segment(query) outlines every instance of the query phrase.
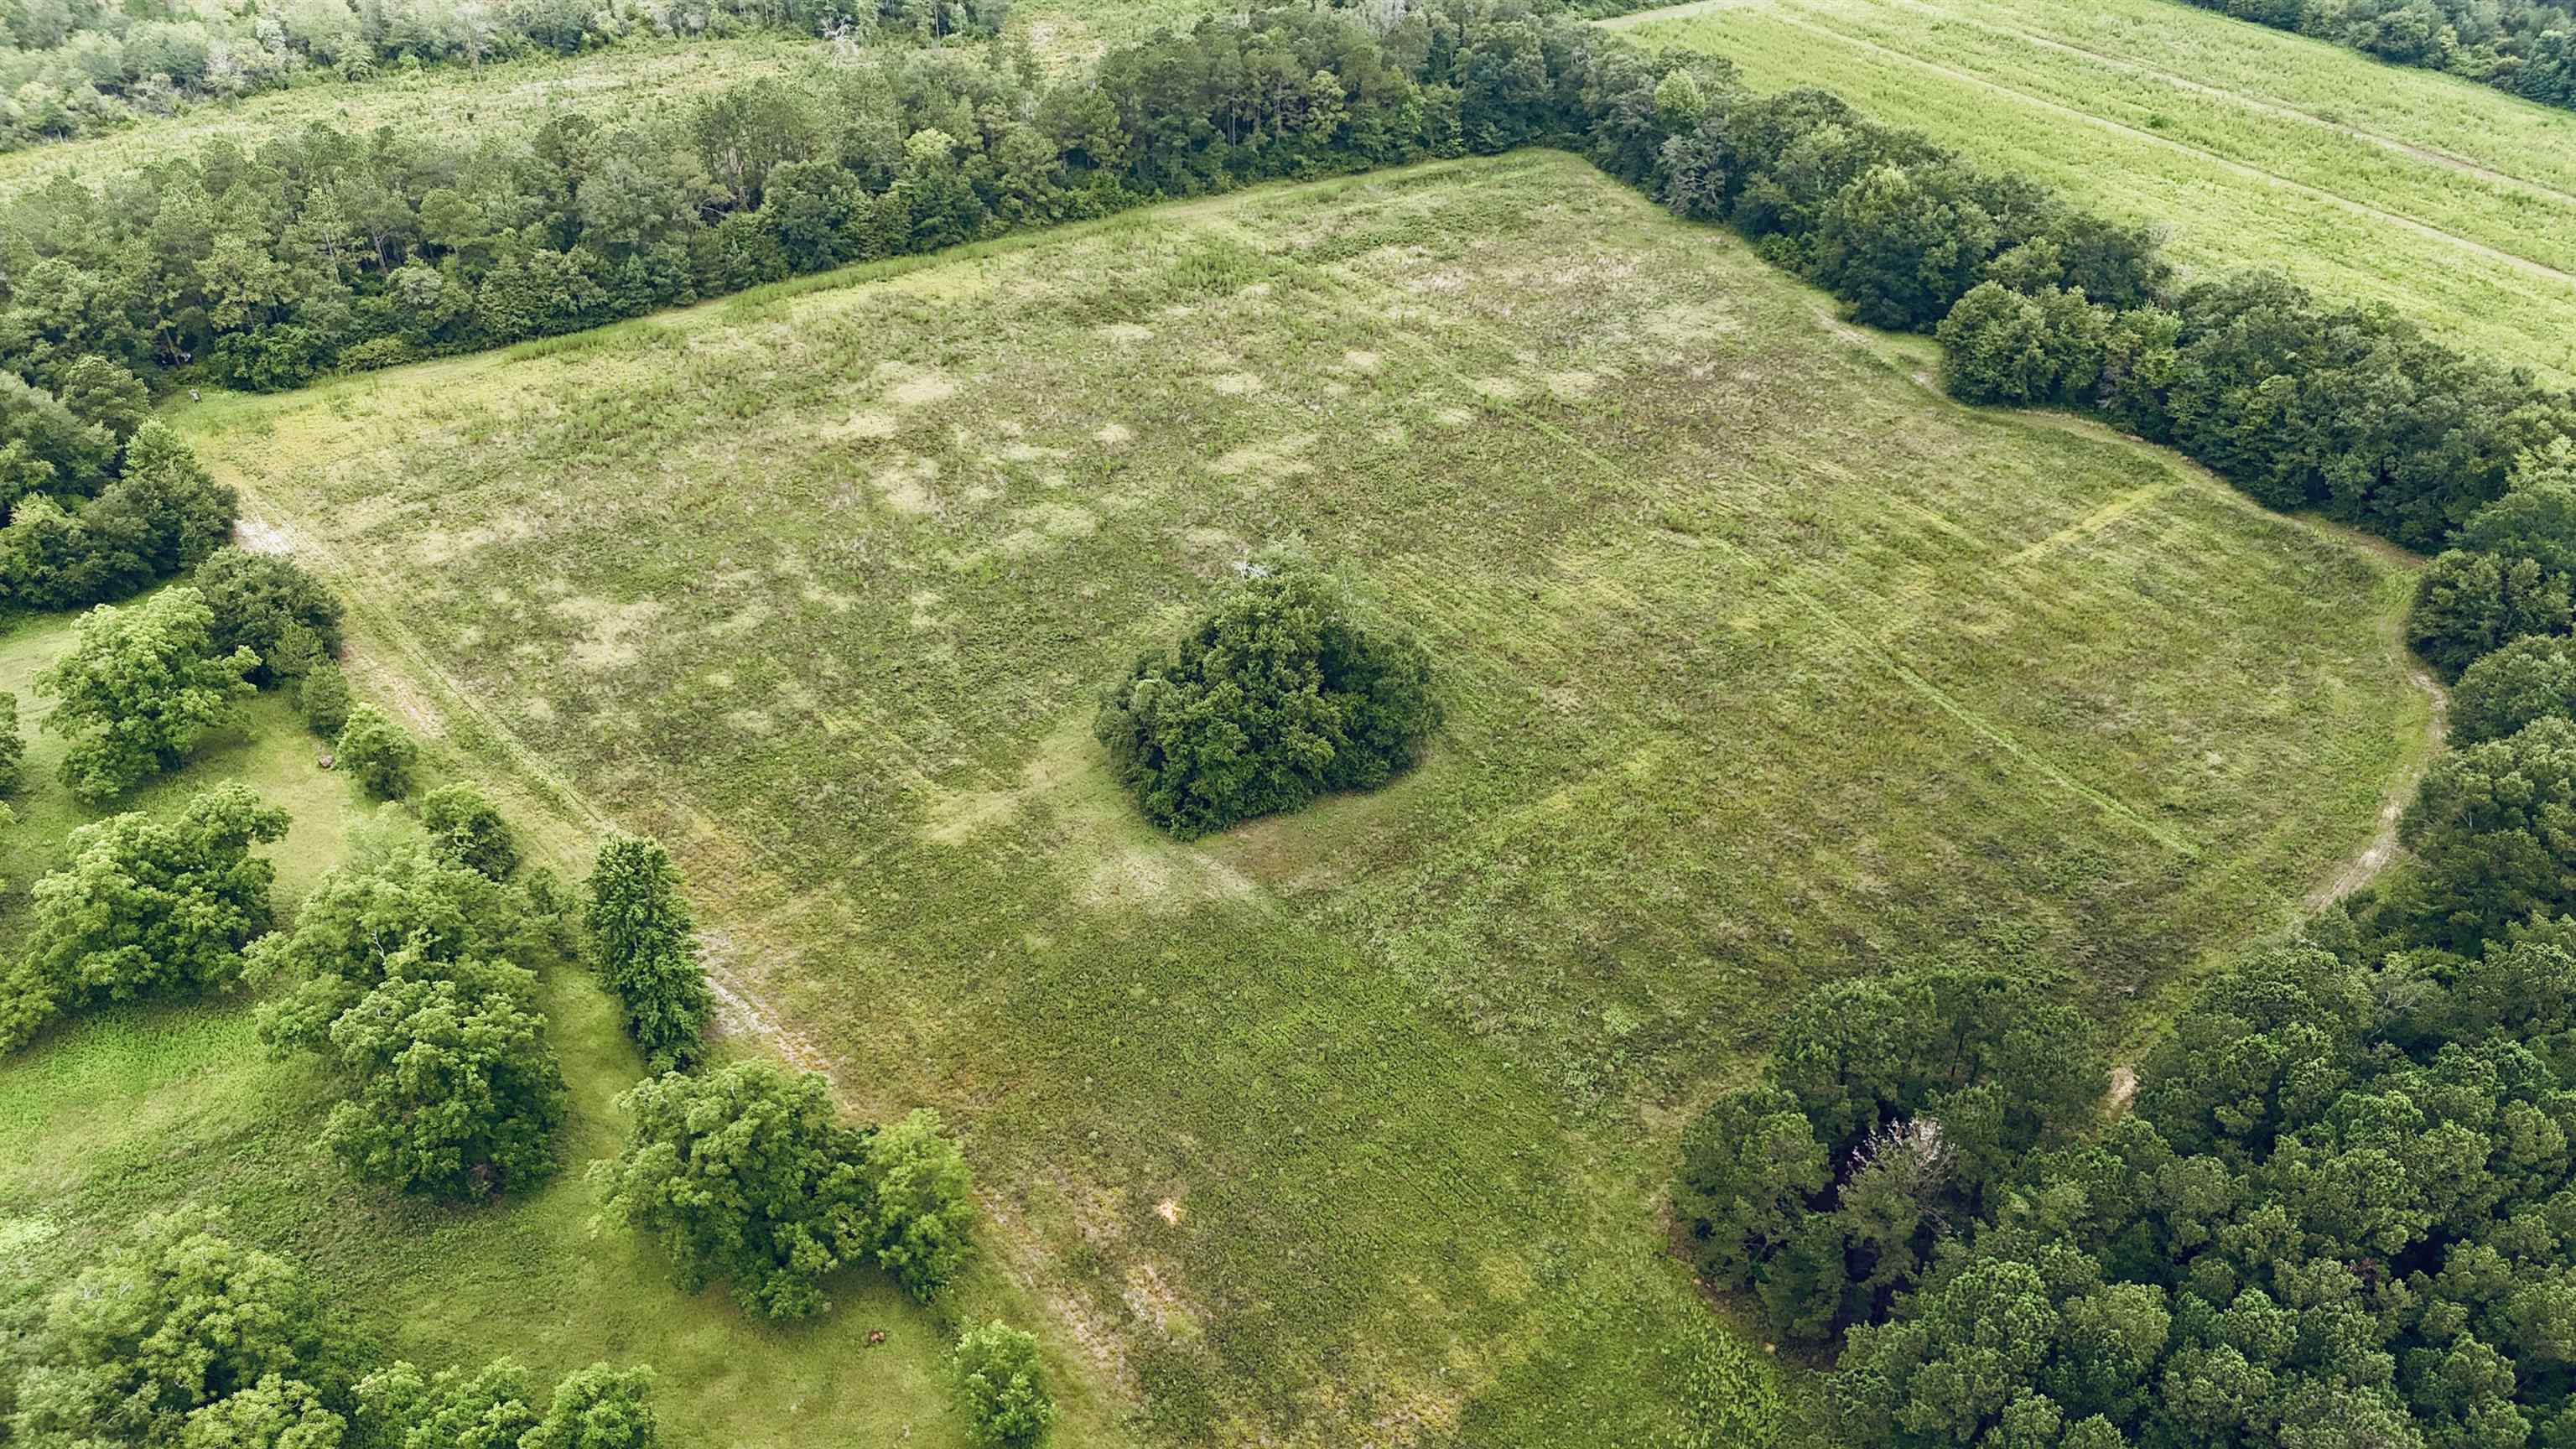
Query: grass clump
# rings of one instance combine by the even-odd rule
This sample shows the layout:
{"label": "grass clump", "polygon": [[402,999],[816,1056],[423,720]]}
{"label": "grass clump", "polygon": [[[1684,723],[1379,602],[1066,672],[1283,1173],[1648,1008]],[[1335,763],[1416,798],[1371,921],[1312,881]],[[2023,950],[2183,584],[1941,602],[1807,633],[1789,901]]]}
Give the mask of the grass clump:
{"label": "grass clump", "polygon": [[1248,818],[1295,810],[1327,792],[1376,788],[1412,766],[1440,717],[1426,651],[1408,636],[1361,628],[1332,581],[1307,565],[1277,558],[1257,564],[1174,649],[1148,652],[1104,701],[1095,727],[1118,775],[1150,819],[1182,838],[1195,838]]}

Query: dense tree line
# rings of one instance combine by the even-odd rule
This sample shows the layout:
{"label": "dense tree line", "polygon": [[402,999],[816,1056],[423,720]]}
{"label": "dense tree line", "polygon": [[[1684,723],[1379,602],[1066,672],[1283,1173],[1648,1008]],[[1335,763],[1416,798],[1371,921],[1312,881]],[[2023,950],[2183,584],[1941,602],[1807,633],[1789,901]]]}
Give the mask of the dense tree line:
{"label": "dense tree line", "polygon": [[450,63],[470,66],[527,55],[565,55],[646,38],[720,36],[766,31],[832,36],[842,42],[993,34],[1007,12],[1007,0],[877,0],[856,6],[810,0],[306,0],[234,10],[157,0],[0,0],[0,149],[94,134],[174,111],[191,100],[232,98],[322,79],[365,79],[384,71]]}
{"label": "dense tree line", "polygon": [[177,1445],[193,1449],[649,1449],[661,1442],[650,1400],[652,1371],[593,1364],[541,1392],[521,1366],[503,1358],[478,1371],[426,1374],[406,1361],[387,1361],[293,1264],[226,1236],[221,1220],[186,1212],[145,1219],[69,1282],[37,1302],[0,1306],[0,1437],[17,1444],[87,1449]]}
{"label": "dense tree line", "polygon": [[2192,4],[2278,29],[2293,31],[2362,51],[2386,61],[2448,72],[2554,106],[2576,108],[2576,7],[2565,0],[2187,0]]}

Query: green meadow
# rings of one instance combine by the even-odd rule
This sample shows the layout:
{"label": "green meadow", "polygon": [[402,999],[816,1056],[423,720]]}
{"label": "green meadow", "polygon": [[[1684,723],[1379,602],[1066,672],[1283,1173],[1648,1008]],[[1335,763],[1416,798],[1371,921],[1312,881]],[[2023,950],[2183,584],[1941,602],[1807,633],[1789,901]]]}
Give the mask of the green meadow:
{"label": "green meadow", "polygon": [[[608,822],[661,835],[688,874],[720,983],[865,1115],[931,1102],[967,1131],[988,1221],[984,1298],[1021,1303],[1080,1402],[1069,1442],[1098,1443],[1112,1419],[1169,1443],[1747,1443],[1769,1419],[1778,1376],[1662,1250],[1661,1202],[1684,1116],[1749,1069],[1787,1001],[1815,981],[1942,960],[2039,973],[2127,1038],[2219,951],[2282,925],[2372,837],[2388,790],[2427,753],[2430,707],[2397,642],[2412,562],[2259,507],[2172,457],[2068,419],[1962,409],[1927,386],[1928,344],[1861,333],[1726,234],[1679,224],[1569,155],[1532,152],[1234,196],[781,287],[575,337],[258,397],[213,395],[175,415],[263,535],[329,578],[354,606],[360,683],[571,861]],[[560,1364],[613,1348],[660,1364],[699,1442],[772,1442],[796,1402],[912,1416],[922,1360],[847,1341],[895,1312],[864,1290],[774,1358],[721,1300],[677,1303],[627,1245],[578,1238],[580,1187],[426,1232],[336,1185],[277,1121],[301,1109],[213,1011],[103,1024],[46,1049],[114,1091],[166,1108],[110,1114],[138,1154],[192,1178],[229,1152],[246,1212],[353,1287],[373,1286],[406,1343],[507,1345]],[[1107,776],[1089,729],[1100,691],[1267,543],[1295,542],[1431,649],[1448,720],[1423,766],[1390,788],[1182,845],[1146,827]],[[588,1144],[603,1141],[599,1101],[631,1075],[585,986],[558,988]],[[47,1182],[108,1169],[31,1148],[16,1198],[108,1207]],[[68,1106],[7,1105],[0,1121],[44,1144],[81,1131]]]}

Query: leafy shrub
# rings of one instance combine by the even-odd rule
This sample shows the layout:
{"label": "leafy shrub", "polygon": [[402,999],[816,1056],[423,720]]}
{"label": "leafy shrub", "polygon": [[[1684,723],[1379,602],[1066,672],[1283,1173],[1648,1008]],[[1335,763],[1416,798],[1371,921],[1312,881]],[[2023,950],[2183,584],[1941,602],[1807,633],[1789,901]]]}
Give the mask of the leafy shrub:
{"label": "leafy shrub", "polygon": [[549,1399],[537,1392],[526,1369],[506,1357],[471,1373],[452,1369],[428,1375],[404,1360],[368,1375],[357,1384],[358,1422],[374,1436],[361,1442],[387,1449],[652,1449],[661,1442],[649,1399],[654,1375],[649,1368],[616,1370],[598,1362],[563,1379]]}
{"label": "leafy shrub", "polygon": [[[283,557],[227,547],[215,550],[199,568],[192,582],[205,598],[213,617],[212,634],[219,651],[248,648],[263,661],[251,678],[263,685],[291,678],[320,659],[336,656],[341,647],[342,605],[328,589],[299,566]],[[296,641],[281,657],[281,643]]]}
{"label": "leafy shrub", "polygon": [[472,786],[460,783],[441,787],[424,794],[418,805],[420,821],[429,837],[432,854],[496,880],[504,880],[517,868],[519,853],[508,823],[484,795]]}
{"label": "leafy shrub", "polygon": [[2418,575],[2417,592],[2407,624],[2410,645],[2446,679],[2455,679],[2478,658],[2519,638],[2567,632],[2571,618],[2570,578],[2545,572],[2537,560],[2455,550],[2443,552]]}
{"label": "leafy shrub", "polygon": [[378,799],[398,799],[410,790],[418,751],[416,743],[385,713],[373,706],[363,704],[352,707],[335,746],[337,767],[349,773],[366,793]]}
{"label": "leafy shrub", "polygon": [[251,848],[283,838],[288,821],[284,811],[263,805],[245,786],[229,782],[194,798],[173,820],[161,821],[133,811],[76,830],[68,863],[35,882],[24,954],[0,985],[0,1051],[13,1050],[60,1011],[91,1000],[127,1000],[233,987],[243,977],[242,951],[270,927],[273,866]]}
{"label": "leafy shrub", "polygon": [[1197,837],[1241,820],[1297,808],[1328,791],[1375,788],[1411,766],[1439,719],[1426,652],[1409,638],[1361,629],[1332,582],[1305,566],[1267,563],[1234,589],[1174,649],[1147,654],[1105,699],[1095,727],[1121,783],[1134,792],[1148,817],[1183,838]]}
{"label": "leafy shrub", "polygon": [[1035,1337],[994,1320],[968,1330],[956,1344],[949,1365],[952,1398],[967,1422],[968,1440],[980,1449],[1036,1449],[1050,1438],[1057,1410],[1043,1382]]}
{"label": "leafy shrub", "polygon": [[343,672],[338,665],[325,662],[310,670],[295,683],[297,705],[308,727],[316,735],[327,740],[336,740],[346,725],[353,706],[353,700]]}
{"label": "leafy shrub", "polygon": [[873,1196],[877,1262],[916,1300],[926,1302],[959,1271],[971,1255],[974,1214],[971,1178],[958,1142],[942,1134],[936,1112],[920,1108],[896,1124],[878,1130],[868,1144],[867,1162]]}
{"label": "leafy shrub", "polygon": [[345,1334],[304,1275],[286,1261],[223,1237],[220,1221],[198,1213],[149,1216],[48,1299],[31,1334],[0,1362],[0,1405],[14,1382],[17,1413],[0,1423],[27,1445],[146,1446],[274,1445],[284,1449],[327,1449],[338,1444],[359,1345]]}
{"label": "leafy shrub", "polygon": [[15,695],[6,691],[0,691],[0,796],[14,793],[24,785],[24,758],[25,742],[21,732],[18,702]]}
{"label": "leafy shrub", "polygon": [[2521,638],[2485,655],[2463,671],[2453,692],[2450,716],[2452,743],[2457,747],[2503,738],[2542,718],[2576,718],[2576,640],[2563,636]]}
{"label": "leafy shrub", "polygon": [[592,968],[619,999],[627,1029],[656,1072],[689,1066],[696,1057],[713,1002],[698,955],[692,916],[674,865],[659,841],[619,833],[602,843],[589,883],[590,902],[586,915]]}
{"label": "leafy shrub", "polygon": [[681,1289],[693,1293],[720,1279],[731,1282],[734,1299],[748,1312],[779,1321],[813,1316],[830,1307],[820,1283],[831,1272],[868,1254],[876,1240],[866,1164],[870,1131],[840,1125],[824,1078],[811,1073],[792,1078],[765,1062],[748,1062],[698,1076],[672,1074],[642,1083],[619,1100],[634,1121],[628,1144],[616,1158],[594,1164],[591,1177],[604,1191],[606,1217],[655,1236],[672,1258]]}
{"label": "leafy shrub", "polygon": [[531,949],[526,907],[514,891],[474,871],[410,843],[369,854],[327,875],[299,907],[293,931],[264,937],[251,952],[254,973],[291,978],[293,986],[261,1007],[257,1030],[274,1055],[313,1051],[342,1070],[352,1095],[333,1111],[323,1140],[358,1176],[406,1190],[470,1199],[525,1186],[550,1173],[555,1161],[552,1137],[566,1110],[566,1092],[535,1001],[535,975],[518,960]]}
{"label": "leafy shrub", "polygon": [[253,691],[244,677],[259,661],[246,649],[218,655],[210,636],[212,614],[195,590],[179,586],[125,608],[101,605],[80,622],[75,646],[34,681],[37,692],[59,701],[42,726],[46,731],[75,737],[62,766],[62,777],[76,794],[93,801],[113,797],[158,773],[177,767],[202,736],[228,719],[231,700]]}

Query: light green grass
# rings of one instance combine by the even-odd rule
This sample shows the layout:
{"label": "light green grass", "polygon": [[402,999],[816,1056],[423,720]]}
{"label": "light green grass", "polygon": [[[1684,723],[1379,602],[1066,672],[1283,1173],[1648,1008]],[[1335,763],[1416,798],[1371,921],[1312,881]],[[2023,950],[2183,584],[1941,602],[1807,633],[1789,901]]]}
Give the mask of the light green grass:
{"label": "light green grass", "polygon": [[[626,1233],[591,1231],[596,1202],[582,1167],[616,1149],[622,1129],[611,1099],[642,1074],[608,999],[571,965],[554,967],[543,998],[575,1101],[562,1175],[540,1192],[495,1206],[441,1209],[359,1186],[313,1145],[338,1086],[306,1059],[270,1062],[253,1034],[253,1002],[238,996],[82,1012],[0,1063],[0,1297],[55,1281],[142,1214],[186,1204],[222,1209],[238,1234],[291,1255],[318,1274],[331,1301],[394,1352],[436,1367],[514,1355],[549,1379],[596,1359],[653,1364],[667,1440],[682,1449],[797,1443],[963,1445],[938,1374],[954,1321],[985,1315],[1029,1319],[1025,1294],[990,1268],[977,1270],[935,1314],[913,1306],[872,1269],[846,1271],[831,1285],[834,1313],[814,1325],[774,1328],[746,1319],[720,1290],[686,1298],[669,1284],[667,1260]],[[166,810],[217,778],[241,778],[295,817],[289,837],[274,849],[286,906],[346,853],[351,835],[412,829],[400,806],[361,806],[347,780],[316,768],[316,746],[277,696],[260,697],[181,773],[111,807]],[[33,783],[12,801],[23,826],[0,834],[0,861],[13,890],[0,912],[0,948],[23,930],[25,884],[60,858],[70,829],[102,813],[76,804],[51,776],[62,742],[38,735]],[[15,690],[70,642],[69,620],[25,622],[0,640],[0,687]],[[1078,1361],[1056,1363],[1073,1443],[1116,1441]],[[539,843],[559,868],[579,864],[560,836]]]}
{"label": "light green grass", "polygon": [[2160,0],[2117,0],[2082,8],[2020,0],[1746,0],[1649,12],[1608,22],[1643,44],[1707,50],[1733,59],[1756,89],[1825,85],[1880,120],[1921,130],[1984,164],[2031,174],[2076,202],[2131,221],[2171,223],[2169,254],[2194,273],[2263,266],[2287,271],[2329,300],[2388,303],[2455,344],[2563,384],[2576,380],[2576,118],[2451,77],[2382,65],[2356,53]]}
{"label": "light green grass", "polygon": [[[1568,156],[1528,153],[1175,206],[1054,238],[709,305],[548,348],[429,364],[274,398],[214,397],[177,415],[216,469],[358,602],[361,647],[470,765],[586,833],[608,818],[671,840],[740,979],[875,1111],[931,1099],[965,1125],[1011,1262],[1168,1442],[1648,1444],[1684,1428],[1675,1386],[1698,1371],[1756,1384],[1662,1246],[1658,1204],[1684,1114],[1752,1061],[1787,1001],[1813,981],[1933,959],[1987,961],[2039,974],[2123,1028],[2137,994],[2277,924],[2371,832],[2387,784],[2422,750],[2428,712],[2395,647],[2407,562],[2262,510],[2171,457],[2073,423],[1960,409],[1918,379],[1925,351],[1834,326],[1829,305],[1720,232],[1677,224]],[[1180,846],[1150,831],[1108,781],[1087,729],[1100,686],[1190,615],[1252,546],[1295,535],[1433,651],[1450,720],[1421,770],[1386,790]]]}
{"label": "light green grass", "polygon": [[405,137],[465,137],[496,130],[536,127],[557,110],[576,110],[611,120],[647,116],[680,106],[707,90],[811,62],[826,53],[819,42],[780,36],[754,36],[737,39],[681,41],[647,39],[569,59],[539,57],[473,69],[459,65],[390,71],[374,79],[317,83],[234,100],[191,104],[172,116],[140,119],[125,129],[81,140],[0,152],[0,197],[37,186],[56,175],[74,172],[89,180],[175,157],[194,156],[206,142],[227,138],[248,152],[319,122],[360,137],[388,125]]}

